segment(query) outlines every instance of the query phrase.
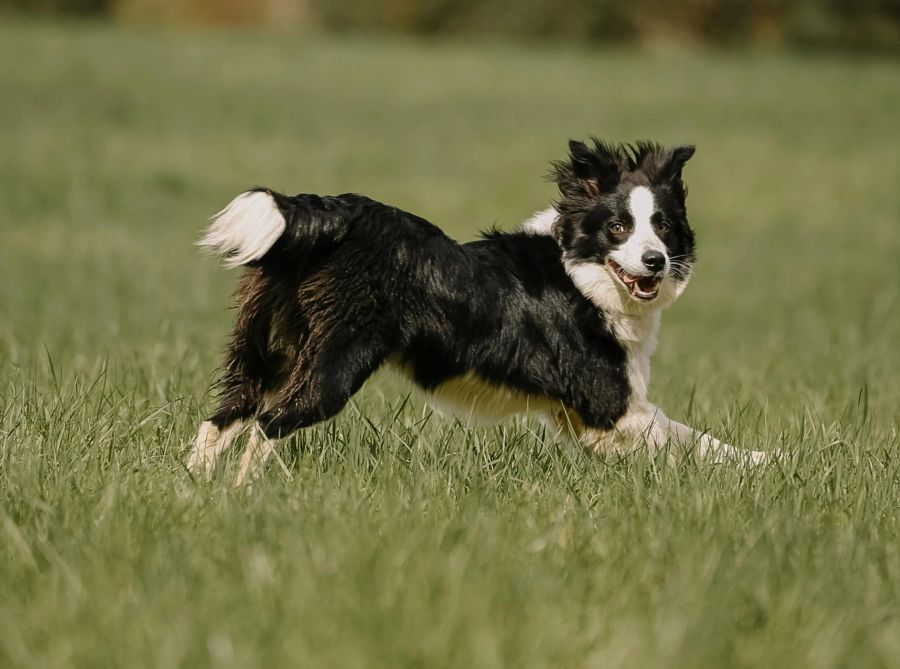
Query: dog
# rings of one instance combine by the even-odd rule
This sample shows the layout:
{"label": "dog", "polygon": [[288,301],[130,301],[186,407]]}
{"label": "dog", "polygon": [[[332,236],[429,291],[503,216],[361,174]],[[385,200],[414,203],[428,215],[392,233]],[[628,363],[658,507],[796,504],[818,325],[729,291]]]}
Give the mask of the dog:
{"label": "dog", "polygon": [[645,444],[655,450],[674,443],[695,449],[700,456],[760,463],[767,459],[765,452],[741,451],[669,418],[648,400],[651,355],[656,347],[661,311],[678,299],[690,281],[695,258],[695,238],[687,218],[682,170],[695,151],[692,145],[668,149],[650,141],[616,146],[591,137],[590,143],[570,141],[567,159],[552,163],[551,177],[559,188],[559,200],[512,232],[488,231],[477,241],[459,244],[423,218],[357,194],[287,196],[263,187],[242,192],[214,217],[199,246],[223,258],[225,266],[245,268],[236,295],[236,320],[219,385],[221,398],[214,414],[201,423],[186,466],[197,475],[209,475],[221,454],[246,427],[252,428],[235,483],[240,485],[258,475],[275,450],[276,440],[336,415],[376,370],[387,364],[412,381],[440,412],[489,422],[523,412],[537,412],[547,425],[595,451],[621,451]]}

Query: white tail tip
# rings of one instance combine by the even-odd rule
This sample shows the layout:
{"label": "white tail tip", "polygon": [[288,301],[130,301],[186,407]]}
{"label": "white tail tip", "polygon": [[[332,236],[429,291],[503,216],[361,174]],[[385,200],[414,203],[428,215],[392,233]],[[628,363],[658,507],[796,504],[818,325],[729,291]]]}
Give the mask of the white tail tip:
{"label": "white tail tip", "polygon": [[212,218],[212,222],[198,245],[210,253],[224,257],[225,267],[236,267],[262,258],[282,235],[286,228],[286,221],[276,204],[271,194],[265,191],[248,191],[237,196],[221,211]]}

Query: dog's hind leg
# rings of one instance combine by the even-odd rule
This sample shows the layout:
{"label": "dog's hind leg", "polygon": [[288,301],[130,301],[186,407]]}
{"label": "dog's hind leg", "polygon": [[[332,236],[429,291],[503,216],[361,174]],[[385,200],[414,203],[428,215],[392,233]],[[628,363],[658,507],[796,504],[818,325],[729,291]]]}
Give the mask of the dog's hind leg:
{"label": "dog's hind leg", "polygon": [[234,482],[234,486],[238,487],[250,482],[261,474],[270,458],[276,455],[276,441],[265,436],[258,423],[251,428],[251,435],[240,459],[239,470]]}
{"label": "dog's hind leg", "polygon": [[235,420],[220,429],[212,420],[205,420],[200,424],[193,447],[188,456],[186,463],[188,470],[193,474],[206,477],[212,472],[219,457],[232,443],[244,428],[244,420]]}
{"label": "dog's hind leg", "polygon": [[212,473],[220,456],[224,453],[243,430],[247,420],[256,413],[261,392],[258,383],[237,380],[227,372],[222,382],[223,394],[218,407],[214,414],[200,424],[193,447],[188,456],[186,463],[188,470],[195,475],[207,477]]}
{"label": "dog's hind leg", "polygon": [[220,399],[215,413],[201,424],[186,464],[189,470],[196,475],[209,476],[218,460],[244,428],[247,420],[257,414],[264,391],[276,382],[280,360],[269,351],[269,336],[271,309],[266,301],[267,283],[257,269],[246,270],[236,295],[238,311],[219,386]]}
{"label": "dog's hind leg", "polygon": [[258,419],[267,438],[275,439],[287,436],[296,430],[330,419],[341,411],[349,400],[361,387],[365,380],[379,368],[388,353],[370,342],[360,343],[337,358],[331,358],[327,363],[300,367],[292,377],[284,395],[273,409],[262,413]]}
{"label": "dog's hind leg", "polygon": [[[212,473],[220,456],[227,450],[244,429],[247,419],[255,414],[258,404],[258,392],[255,385],[247,384],[236,384],[232,382],[225,387],[223,396],[215,413],[200,424],[193,447],[188,456],[186,463],[188,470],[195,475],[207,477]],[[223,386],[229,380],[227,376]]]}
{"label": "dog's hind leg", "polygon": [[380,367],[390,350],[374,334],[371,338],[350,340],[346,337],[332,338],[327,347],[301,357],[289,380],[271,406],[257,416],[258,425],[244,451],[235,485],[240,485],[257,477],[269,459],[275,454],[276,440],[287,436],[297,430],[328,419],[339,413],[367,379]]}

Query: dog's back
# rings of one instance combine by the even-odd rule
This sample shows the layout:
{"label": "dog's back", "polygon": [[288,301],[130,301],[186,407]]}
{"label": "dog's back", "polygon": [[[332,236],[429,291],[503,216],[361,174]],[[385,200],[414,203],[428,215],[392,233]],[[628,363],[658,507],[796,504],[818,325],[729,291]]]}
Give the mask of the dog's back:
{"label": "dog's back", "polygon": [[286,261],[295,269],[308,258],[319,258],[337,248],[346,237],[365,225],[365,235],[421,240],[431,237],[446,238],[440,229],[424,219],[399,209],[357,194],[326,196],[307,194],[288,196],[267,189],[257,188],[240,194],[215,216],[199,244],[204,249],[223,258],[226,266],[259,265],[274,267]]}

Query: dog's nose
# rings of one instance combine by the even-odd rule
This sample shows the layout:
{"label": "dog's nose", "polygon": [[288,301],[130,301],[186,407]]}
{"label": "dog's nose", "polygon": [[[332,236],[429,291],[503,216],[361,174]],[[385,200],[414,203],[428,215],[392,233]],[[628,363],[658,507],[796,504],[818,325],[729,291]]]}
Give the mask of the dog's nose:
{"label": "dog's nose", "polygon": [[662,252],[655,250],[651,250],[645,252],[642,256],[642,262],[650,271],[657,272],[663,269],[666,264],[666,257]]}

